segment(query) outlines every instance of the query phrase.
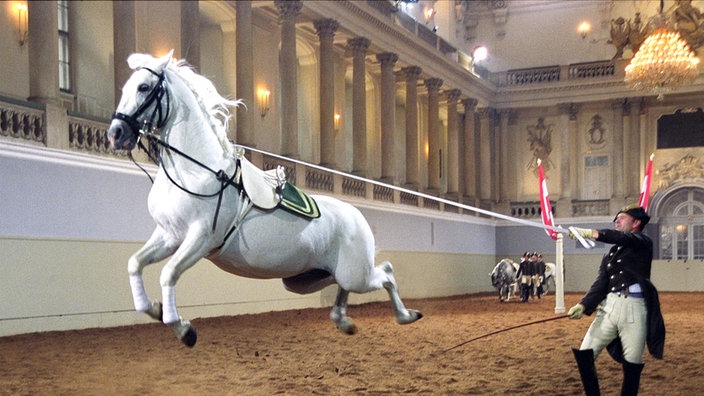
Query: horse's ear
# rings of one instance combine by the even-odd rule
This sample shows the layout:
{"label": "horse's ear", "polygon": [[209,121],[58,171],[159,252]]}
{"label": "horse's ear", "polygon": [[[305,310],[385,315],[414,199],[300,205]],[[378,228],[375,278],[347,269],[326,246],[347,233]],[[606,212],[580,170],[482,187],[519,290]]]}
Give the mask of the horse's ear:
{"label": "horse's ear", "polygon": [[158,68],[162,70],[165,69],[169,62],[171,62],[173,55],[174,51],[172,48],[169,53],[160,58],[159,59],[159,64]]}
{"label": "horse's ear", "polygon": [[155,59],[151,55],[138,53],[136,53],[129,56],[127,60],[130,69],[134,70],[147,64],[149,61]]}

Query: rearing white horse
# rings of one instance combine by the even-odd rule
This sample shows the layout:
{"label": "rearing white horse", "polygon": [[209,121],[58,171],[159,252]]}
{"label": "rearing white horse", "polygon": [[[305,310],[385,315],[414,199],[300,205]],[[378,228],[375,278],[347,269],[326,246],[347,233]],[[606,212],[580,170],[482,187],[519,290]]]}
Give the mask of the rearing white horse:
{"label": "rearing white horse", "polygon": [[[357,329],[346,312],[349,292],[366,293],[383,287],[388,291],[397,323],[411,323],[423,317],[419,311],[406,309],[400,298],[391,264],[387,261],[374,266],[375,243],[370,227],[361,213],[351,205],[327,196],[314,196],[319,208],[320,218],[307,219],[280,209],[264,210],[254,207],[248,210],[249,200],[236,180],[238,165],[233,147],[226,137],[226,126],[229,115],[228,106],[236,106],[240,101],[230,101],[219,95],[210,81],[196,73],[182,61],[173,62],[171,53],[159,59],[145,54],[132,54],[127,61],[134,72],[122,89],[122,96],[107,133],[111,147],[131,151],[143,135],[159,145],[158,155],[159,169],[148,197],[148,209],[157,225],[148,241],[128,260],[128,271],[135,309],[169,325],[186,345],[193,346],[198,338],[194,328],[178,315],[174,288],[180,276],[202,258],[207,258],[223,270],[239,276],[263,279],[282,278],[286,290],[302,294],[312,293],[334,283],[338,284],[338,294],[329,316],[344,333],[353,334]],[[163,303],[149,301],[144,287],[142,273],[145,266],[170,257],[160,274]]]}

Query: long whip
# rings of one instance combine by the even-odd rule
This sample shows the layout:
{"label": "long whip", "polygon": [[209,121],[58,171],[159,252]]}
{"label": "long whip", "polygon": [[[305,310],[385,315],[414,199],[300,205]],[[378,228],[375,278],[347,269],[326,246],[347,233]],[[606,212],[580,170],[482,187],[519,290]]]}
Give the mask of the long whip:
{"label": "long whip", "polygon": [[548,318],[525,323],[487,333],[473,338],[441,351],[440,353],[445,353],[447,352],[463,346],[477,340],[501,333],[520,328],[536,324],[567,318],[570,317],[567,315],[561,315]]}

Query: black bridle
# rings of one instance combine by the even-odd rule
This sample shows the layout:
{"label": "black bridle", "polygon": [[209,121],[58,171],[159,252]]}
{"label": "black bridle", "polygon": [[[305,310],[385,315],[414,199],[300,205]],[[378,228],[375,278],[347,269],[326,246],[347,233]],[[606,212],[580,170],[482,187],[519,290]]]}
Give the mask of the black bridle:
{"label": "black bridle", "polygon": [[[163,71],[159,73],[145,67],[141,68],[148,71],[158,78],[158,82],[154,85],[142,104],[130,115],[119,112],[113,113],[112,118],[125,122],[137,136],[137,143],[147,154],[154,163],[161,166],[170,182],[186,193],[201,198],[211,198],[217,196],[218,200],[213,222],[212,231],[215,231],[223,194],[228,185],[240,190],[242,185],[235,180],[237,175],[236,170],[230,178],[224,170],[216,171],[182,151],[172,146],[161,138],[156,132],[165,125],[170,114],[170,100]],[[181,185],[170,175],[163,162],[161,150],[157,150],[155,155],[140,141],[143,135],[151,145],[159,145],[164,149],[178,154],[213,174],[220,183],[219,189],[212,193],[200,193],[192,191]],[[150,117],[144,120],[141,126],[138,120],[149,108],[153,103],[155,105]],[[144,171],[153,183],[152,179],[146,170],[135,161],[130,152],[130,157],[137,166]],[[167,111],[163,112],[162,101],[165,97]],[[234,228],[227,233],[225,239],[233,232]],[[153,125],[156,119],[156,126]]]}
{"label": "black bridle", "polygon": [[[139,68],[146,70],[158,78],[158,82],[154,85],[143,103],[137,108],[133,114],[129,115],[119,112],[113,113],[111,119],[118,119],[125,122],[135,132],[139,132],[144,129],[151,131],[157,116],[158,116],[156,127],[158,129],[164,126],[168,118],[170,111],[170,99],[165,84],[164,72],[158,73],[146,67]],[[156,104],[149,119],[145,119],[142,128],[137,120],[156,101]],[[165,114],[162,110],[162,99],[166,97],[166,109]]]}

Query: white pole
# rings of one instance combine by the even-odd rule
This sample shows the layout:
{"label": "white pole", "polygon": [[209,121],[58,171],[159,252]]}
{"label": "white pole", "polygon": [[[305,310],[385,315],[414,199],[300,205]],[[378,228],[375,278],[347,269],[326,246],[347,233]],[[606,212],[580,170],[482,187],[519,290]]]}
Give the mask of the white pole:
{"label": "white pole", "polygon": [[560,314],[565,312],[564,291],[564,273],[563,256],[564,258],[563,249],[563,234],[558,232],[556,243],[556,271],[555,278],[556,290],[555,313]]}

